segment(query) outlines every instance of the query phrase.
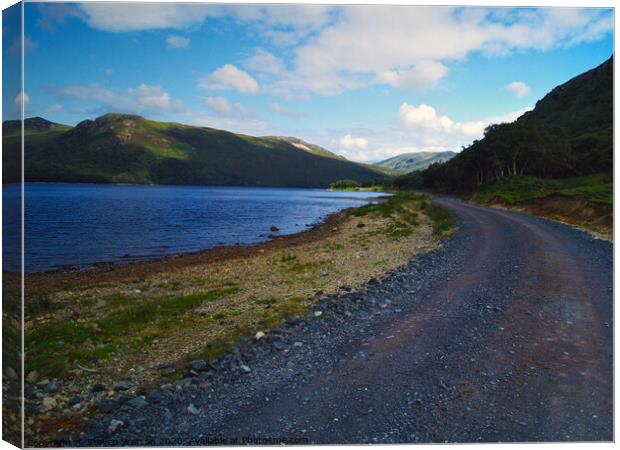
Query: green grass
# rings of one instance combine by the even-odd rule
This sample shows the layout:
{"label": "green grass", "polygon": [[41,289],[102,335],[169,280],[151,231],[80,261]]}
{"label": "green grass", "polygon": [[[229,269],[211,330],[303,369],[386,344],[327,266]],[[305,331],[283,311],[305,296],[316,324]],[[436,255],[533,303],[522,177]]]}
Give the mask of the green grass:
{"label": "green grass", "polygon": [[[163,330],[182,325],[184,315],[205,302],[214,301],[238,292],[239,287],[229,287],[198,294],[174,296],[163,296],[151,300],[143,299],[131,299],[121,296],[117,296],[108,300],[112,306],[117,304],[117,308],[98,320],[82,324],[70,322],[63,322],[40,326],[27,333],[26,342],[28,370],[36,370],[44,376],[59,376],[75,362],[85,364],[104,358],[123,348],[138,350],[148,344]],[[84,344],[88,339],[96,348],[90,351]],[[149,328],[157,331],[143,333]]]}
{"label": "green grass", "polygon": [[442,237],[455,225],[452,216],[444,209],[431,203],[426,196],[409,191],[401,191],[376,204],[368,204],[350,211],[349,214],[355,217],[362,217],[370,215],[380,216],[386,218],[391,218],[392,222],[382,231],[388,235],[395,238],[407,237],[411,235],[414,229],[419,223],[419,212],[424,212],[433,222],[434,232],[435,236]]}
{"label": "green grass", "polygon": [[503,200],[506,204],[510,205],[552,195],[563,195],[569,197],[577,196],[585,198],[594,203],[613,205],[613,182],[610,176],[602,175],[594,175],[586,177],[559,179],[543,179],[532,177],[512,177],[484,186],[479,192],[474,195],[473,200],[482,204],[486,204],[497,198]]}

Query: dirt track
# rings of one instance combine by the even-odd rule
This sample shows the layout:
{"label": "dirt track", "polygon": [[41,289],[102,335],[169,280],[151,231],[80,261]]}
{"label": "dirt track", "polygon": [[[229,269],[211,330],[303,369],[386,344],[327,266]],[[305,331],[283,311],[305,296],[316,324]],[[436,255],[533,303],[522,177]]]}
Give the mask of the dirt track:
{"label": "dirt track", "polygon": [[[169,444],[248,443],[380,443],[403,442],[604,441],[613,440],[612,412],[613,408],[613,280],[612,245],[557,223],[516,213],[468,205],[447,197],[436,201],[457,216],[460,230],[440,249],[413,261],[410,265],[361,291],[329,299],[306,316],[258,343],[246,342],[237,353],[227,355],[216,374],[206,374],[184,388],[173,386],[146,397],[147,405],[120,407],[118,411],[89,425],[85,435],[72,437],[72,445]],[[114,433],[107,429],[112,417],[123,422]],[[187,411],[190,403],[196,407],[197,415]],[[238,369],[251,366],[251,373]]]}

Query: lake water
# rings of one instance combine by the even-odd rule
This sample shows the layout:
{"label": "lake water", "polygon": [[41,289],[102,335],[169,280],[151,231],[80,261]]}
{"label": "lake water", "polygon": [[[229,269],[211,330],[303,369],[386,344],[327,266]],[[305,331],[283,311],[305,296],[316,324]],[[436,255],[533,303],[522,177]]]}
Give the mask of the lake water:
{"label": "lake water", "polygon": [[[373,201],[385,194],[366,192],[334,192],[312,189],[164,186],[112,185],[48,183],[26,183],[25,267],[27,272],[52,270],[70,267],[86,267],[98,262],[130,262],[188,252],[193,252],[224,245],[249,244],[269,240],[269,234],[289,234],[305,230],[324,219],[327,215],[349,207],[359,206]],[[19,237],[19,222],[9,220],[4,226],[5,270],[19,271],[19,253],[11,253],[8,243]],[[3,185],[3,210],[5,218],[12,218],[7,212],[19,207],[19,184]],[[272,224],[281,230],[277,233],[269,231]]]}

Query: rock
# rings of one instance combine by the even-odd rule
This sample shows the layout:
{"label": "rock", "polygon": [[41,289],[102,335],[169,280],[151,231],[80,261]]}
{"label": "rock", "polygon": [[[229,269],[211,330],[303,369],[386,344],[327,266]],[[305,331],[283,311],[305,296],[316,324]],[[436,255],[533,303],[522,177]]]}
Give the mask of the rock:
{"label": "rock", "polygon": [[17,374],[13,368],[11,367],[7,367],[6,372],[6,376],[11,380],[17,380]]}
{"label": "rock", "polygon": [[106,300],[102,299],[100,299],[96,302],[95,307],[95,308],[99,309],[104,308],[107,304]]}
{"label": "rock", "polygon": [[208,362],[202,359],[198,359],[191,362],[191,366],[193,370],[199,372],[207,370],[208,366]]}
{"label": "rock", "polygon": [[115,385],[115,390],[120,391],[126,391],[132,388],[133,387],[133,383],[131,381],[127,380],[122,380]]}
{"label": "rock", "polygon": [[96,408],[101,412],[106,414],[111,413],[115,411],[121,406],[121,402],[117,400],[107,399],[103,399],[105,400],[102,400],[96,404]]}
{"label": "rock", "polygon": [[365,227],[365,224],[360,222],[360,224],[359,222],[356,226],[357,228],[361,228]]}
{"label": "rock", "polygon": [[192,382],[192,378],[183,378],[176,383],[177,387],[182,388],[188,386],[190,386]]}
{"label": "rock", "polygon": [[91,392],[95,393],[105,391],[105,385],[101,384],[102,383],[97,383],[92,387]]}
{"label": "rock", "polygon": [[148,402],[158,403],[162,401],[164,398],[163,394],[157,391],[152,391],[154,392],[149,393],[146,398]]}
{"label": "rock", "polygon": [[189,403],[191,404],[187,407],[187,410],[190,414],[197,415],[201,412],[200,411],[199,409],[195,407],[193,403]]}
{"label": "rock", "polygon": [[149,404],[144,398],[140,397],[135,397],[127,402],[127,406],[128,405],[133,408],[141,408],[148,405]]}
{"label": "rock", "polygon": [[270,231],[275,232],[279,231],[279,228],[278,227],[274,225],[275,226],[271,226],[270,229]]}
{"label": "rock", "polygon": [[33,370],[27,375],[26,380],[29,383],[36,383],[38,379],[38,372],[35,370]]}
{"label": "rock", "polygon": [[77,395],[72,397],[71,397],[68,402],[68,405],[74,405],[79,403],[82,401],[82,397],[81,397]]}
{"label": "rock", "polygon": [[251,372],[251,368],[248,366],[244,364],[242,364],[239,366],[241,371],[245,373],[249,373]]}
{"label": "rock", "polygon": [[45,385],[44,390],[47,393],[53,393],[57,392],[59,388],[59,384],[58,380],[55,378],[51,380]]}
{"label": "rock", "polygon": [[296,347],[302,347],[303,345],[303,343],[301,342],[294,342],[293,346]]}
{"label": "rock", "polygon": [[254,339],[258,341],[265,338],[266,336],[266,334],[262,331],[258,331],[255,335]]}
{"label": "rock", "polygon": [[52,409],[56,406],[56,399],[52,397],[44,397],[42,401],[43,408],[46,412]]}
{"label": "rock", "polygon": [[124,424],[124,422],[120,420],[114,419],[113,418],[110,422],[108,429],[111,433],[115,432],[118,428],[123,426]]}
{"label": "rock", "polygon": [[319,317],[323,314],[322,311],[316,311],[314,314],[315,317]]}

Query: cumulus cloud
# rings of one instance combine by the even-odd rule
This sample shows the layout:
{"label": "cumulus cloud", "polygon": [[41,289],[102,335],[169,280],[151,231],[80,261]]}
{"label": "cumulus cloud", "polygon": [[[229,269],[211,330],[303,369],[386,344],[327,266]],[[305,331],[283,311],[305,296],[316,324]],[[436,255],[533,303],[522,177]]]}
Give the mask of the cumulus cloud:
{"label": "cumulus cloud", "polygon": [[166,40],[166,42],[169,47],[176,48],[188,48],[190,43],[190,39],[182,36],[174,35],[170,35]]}
{"label": "cumulus cloud", "polygon": [[522,98],[530,94],[531,89],[524,82],[518,81],[514,81],[504,86],[505,90],[511,93],[517,98]]}
{"label": "cumulus cloud", "polygon": [[250,70],[263,74],[276,75],[282,74],[285,70],[284,64],[281,59],[280,59],[271,53],[263,49],[257,49],[255,54],[243,61],[243,65]]}
{"label": "cumulus cloud", "polygon": [[170,95],[160,86],[154,85],[141,84],[134,88],[128,88],[124,93],[118,93],[105,88],[97,83],[87,85],[72,85],[60,87],[47,87],[48,93],[55,97],[89,102],[97,105],[96,112],[117,111],[145,114],[155,114],[167,112],[185,112],[186,108],[181,101],[172,99]]}
{"label": "cumulus cloud", "polygon": [[285,107],[278,103],[272,103],[270,106],[270,110],[275,113],[294,119],[295,119],[299,118],[299,114]]}
{"label": "cumulus cloud", "polygon": [[112,32],[123,32],[153,29],[182,29],[201,24],[211,14],[219,14],[218,8],[209,8],[208,5],[192,4],[154,3],[94,3],[87,2],[78,5],[84,19],[92,28]]}
{"label": "cumulus cloud", "polygon": [[366,149],[368,146],[368,140],[364,138],[355,138],[350,135],[349,133],[342,137],[338,140],[338,144],[340,148],[347,149],[347,150],[354,149]]}
{"label": "cumulus cloud", "polygon": [[16,96],[14,99],[14,107],[16,112],[18,112],[18,113],[22,111],[22,104],[24,108],[24,110],[28,109],[30,103],[30,99],[27,93],[27,92],[20,91]]}
{"label": "cumulus cloud", "polygon": [[413,7],[376,5],[342,7],[338,20],[325,27],[305,44],[294,49],[293,69],[286,78],[288,92],[305,91],[322,95],[334,95],[348,89],[367,85],[372,82],[382,82],[397,88],[415,89],[433,86],[447,73],[446,63],[461,60],[475,52],[491,55],[530,50],[544,51],[559,47],[566,47],[581,42],[599,39],[613,30],[613,18],[609,11],[583,8],[552,8],[503,10],[474,8]]}
{"label": "cumulus cloud", "polygon": [[393,87],[416,90],[423,89],[434,86],[439,82],[439,80],[447,75],[448,71],[447,67],[440,63],[435,61],[426,60],[418,62],[413,68],[379,72],[376,78],[377,82],[387,84]]}
{"label": "cumulus cloud", "polygon": [[242,93],[253,93],[258,91],[259,87],[258,82],[246,72],[230,64],[226,64],[208,75],[199,79],[199,87],[210,90],[235,90]]}
{"label": "cumulus cloud", "polygon": [[248,108],[244,107],[240,102],[230,103],[225,97],[209,97],[205,99],[204,104],[206,106],[219,116],[225,117],[226,116],[230,116],[251,117],[255,116],[254,112]]}
{"label": "cumulus cloud", "polygon": [[398,121],[402,129],[411,133],[411,138],[420,147],[433,146],[453,150],[470,143],[475,139],[482,137],[485,128],[491,124],[497,123],[512,122],[531,108],[511,112],[501,116],[488,117],[475,120],[459,122],[452,119],[446,115],[439,114],[434,107],[426,104],[412,105],[405,102],[401,104],[398,114]]}

